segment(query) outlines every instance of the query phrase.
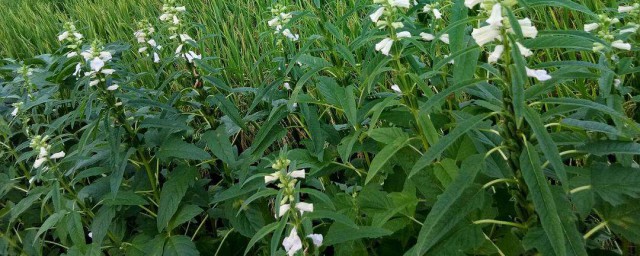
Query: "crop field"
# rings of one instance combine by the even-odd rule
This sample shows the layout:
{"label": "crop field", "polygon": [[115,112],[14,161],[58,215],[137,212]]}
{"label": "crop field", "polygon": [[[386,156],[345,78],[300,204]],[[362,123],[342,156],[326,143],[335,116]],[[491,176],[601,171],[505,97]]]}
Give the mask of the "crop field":
{"label": "crop field", "polygon": [[0,255],[168,255],[346,255],[640,255],[640,2],[636,0],[79,0],[0,0]]}

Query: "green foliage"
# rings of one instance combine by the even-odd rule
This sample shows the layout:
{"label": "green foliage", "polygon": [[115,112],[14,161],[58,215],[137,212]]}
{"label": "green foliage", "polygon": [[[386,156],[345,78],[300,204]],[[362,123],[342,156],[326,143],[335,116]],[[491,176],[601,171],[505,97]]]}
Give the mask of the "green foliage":
{"label": "green foliage", "polygon": [[96,0],[20,1],[0,0],[0,155],[0,255],[593,255],[634,255],[640,243],[640,185],[639,42],[640,6],[633,7],[634,1],[560,0],[487,1],[475,6],[464,0],[373,1],[365,0],[239,1],[164,0],[116,1]]}

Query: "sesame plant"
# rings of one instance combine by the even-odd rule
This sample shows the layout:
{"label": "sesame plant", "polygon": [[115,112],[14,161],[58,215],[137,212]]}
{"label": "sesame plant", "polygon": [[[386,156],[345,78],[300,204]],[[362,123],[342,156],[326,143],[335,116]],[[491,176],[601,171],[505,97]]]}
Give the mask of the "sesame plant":
{"label": "sesame plant", "polygon": [[[634,1],[570,0],[272,0],[247,1],[143,0],[135,5],[110,1],[62,1],[30,5],[0,0],[0,40],[0,157],[0,255],[528,255],[637,255],[640,238],[640,117],[637,111],[640,79],[640,4]],[[23,24],[38,12],[43,24]],[[42,10],[55,10],[50,17]]]}

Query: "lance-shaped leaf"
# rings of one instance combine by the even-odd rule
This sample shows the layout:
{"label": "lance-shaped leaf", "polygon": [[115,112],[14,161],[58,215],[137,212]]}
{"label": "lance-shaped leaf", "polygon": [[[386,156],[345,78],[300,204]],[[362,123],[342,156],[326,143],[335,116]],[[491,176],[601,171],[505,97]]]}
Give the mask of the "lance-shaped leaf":
{"label": "lance-shaped leaf", "polygon": [[197,175],[197,171],[194,168],[182,166],[172,171],[167,182],[163,186],[161,191],[159,204],[158,208],[157,225],[158,232],[161,232],[166,226],[167,228],[169,222],[178,209],[182,199],[186,193],[189,186],[194,183]]}
{"label": "lance-shaped leaf", "polygon": [[398,151],[404,147],[409,143],[410,139],[406,137],[399,137],[391,143],[385,146],[375,157],[372,162],[367,175],[365,184],[369,183],[371,180],[380,170]]}
{"label": "lance-shaped leaf", "polygon": [[554,255],[566,255],[566,249],[565,240],[562,223],[559,216],[558,209],[552,195],[551,190],[546,177],[544,176],[538,154],[535,150],[533,145],[528,142],[527,143],[520,157],[520,165],[523,177],[527,186],[536,211],[540,219],[542,226],[554,252]]}

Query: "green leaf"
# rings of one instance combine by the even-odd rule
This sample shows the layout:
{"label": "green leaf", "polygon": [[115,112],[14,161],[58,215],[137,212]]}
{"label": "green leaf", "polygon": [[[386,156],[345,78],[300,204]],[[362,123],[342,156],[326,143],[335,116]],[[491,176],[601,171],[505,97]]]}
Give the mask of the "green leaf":
{"label": "green leaf", "polygon": [[445,190],[443,194],[439,196],[424,222],[418,236],[414,251],[415,255],[424,255],[435,245],[460,221],[473,209],[474,201],[478,199],[475,195],[482,191],[481,188],[472,186],[472,185],[484,162],[482,155],[475,155],[468,158],[463,162],[460,173],[452,183]]}
{"label": "green leaf", "polygon": [[378,227],[364,226],[357,227],[357,228],[339,223],[332,224],[327,233],[323,242],[323,245],[328,246],[344,243],[346,242],[364,238],[376,238],[390,235],[393,233],[386,229]]}
{"label": "green leaf", "polygon": [[[67,213],[67,211],[63,210],[60,211],[55,213],[48,217],[41,226],[36,234],[36,237],[38,237],[44,233],[45,232],[54,227]],[[34,240],[34,244],[36,241],[38,240]]]}
{"label": "green leaf", "polygon": [[620,205],[628,201],[632,198],[636,199],[640,197],[640,169],[636,168],[625,167],[618,165],[609,166],[602,164],[595,164],[590,168],[591,178],[591,189],[605,201],[615,206]]}
{"label": "green leaf", "polygon": [[167,239],[164,245],[164,249],[163,256],[196,256],[200,254],[195,245],[188,236],[181,235],[176,236],[172,236]]}
{"label": "green leaf", "polygon": [[419,171],[423,169],[427,166],[458,139],[458,138],[477,126],[486,118],[491,115],[477,115],[458,123],[456,127],[448,134],[442,138],[434,145],[430,148],[427,151],[416,163],[413,167],[409,176],[409,178],[416,174]]}
{"label": "green leaf", "polygon": [[566,249],[565,240],[562,223],[558,214],[558,209],[552,195],[547,179],[543,173],[538,155],[533,146],[528,141],[520,157],[520,164],[523,177],[529,189],[530,195],[537,213],[540,219],[543,228],[553,249],[555,255],[566,255]]}
{"label": "green leaf", "polygon": [[225,128],[222,126],[214,131],[208,131],[203,134],[202,137],[206,142],[209,149],[214,155],[216,157],[222,161],[230,166],[235,166],[237,162],[237,154],[234,147],[229,140],[225,132]]}
{"label": "green leaf", "polygon": [[640,155],[640,144],[635,142],[602,140],[602,141],[589,142],[579,146],[576,148],[580,151],[585,152],[596,155],[601,156],[612,154],[621,154]]}
{"label": "green leaf", "polygon": [[231,101],[221,94],[217,94],[213,96],[213,104],[217,104],[220,110],[226,115],[237,125],[243,129],[246,130],[247,128],[237,108]]}
{"label": "green leaf", "polygon": [[[127,165],[130,157],[135,152],[135,148],[129,148],[127,152],[123,158],[117,159],[120,155],[119,151],[112,153],[115,155],[113,168],[115,168],[109,178],[110,183],[111,193],[114,195],[118,194],[118,191],[123,178],[124,172]],[[119,160],[120,163],[115,163]]]}
{"label": "green leaf", "polygon": [[524,109],[524,115],[525,119],[530,126],[538,141],[541,150],[544,154],[547,159],[553,167],[555,172],[563,187],[568,192],[568,179],[564,164],[563,163],[556,145],[553,141],[550,135],[544,125],[540,119],[539,115],[530,108],[528,107]]}
{"label": "green leaf", "polygon": [[586,121],[569,118],[564,118],[561,123],[567,126],[580,128],[587,131],[600,132],[616,136],[624,136],[618,129],[605,123],[593,121]]}
{"label": "green leaf", "polygon": [[110,227],[113,219],[115,218],[116,212],[114,208],[106,205],[100,208],[93,219],[91,223],[92,243],[99,245],[101,245],[104,238],[107,234]]}
{"label": "green leaf", "polygon": [[275,230],[279,223],[280,222],[273,222],[263,227],[255,233],[255,234],[251,239],[247,245],[243,255],[246,255],[255,244],[257,242],[264,238],[267,235]]}
{"label": "green leaf", "polygon": [[371,138],[379,142],[386,144],[390,144],[392,143],[399,138],[409,138],[409,135],[400,128],[396,127],[385,127],[383,128],[376,128],[369,131],[368,131],[367,135]]}
{"label": "green leaf", "polygon": [[186,193],[189,186],[194,183],[198,173],[194,168],[185,166],[180,166],[170,173],[168,180],[162,188],[160,195],[160,199],[158,208],[157,225],[158,232],[161,232],[168,224],[178,209],[182,199]]}
{"label": "green leaf", "polygon": [[581,4],[568,0],[523,0],[524,4],[531,7],[541,6],[546,7],[552,6],[565,8],[585,13],[593,17],[598,16],[590,10],[585,6]]}
{"label": "green leaf", "polygon": [[[201,213],[204,211],[199,207],[195,205],[185,205],[181,207],[180,207],[169,223],[168,226],[168,230],[172,230],[177,227],[184,223],[193,219]],[[207,220],[202,220],[205,221]]]}
{"label": "green leaf", "polygon": [[165,159],[172,157],[183,159],[196,160],[204,161],[210,159],[211,157],[207,152],[200,148],[192,144],[185,142],[181,139],[177,137],[171,137],[160,146],[157,153],[157,157]]}
{"label": "green leaf", "polygon": [[374,158],[371,163],[366,179],[365,184],[369,183],[373,178],[380,170],[398,151],[404,147],[409,143],[410,139],[403,137],[399,137],[390,144],[386,145]]}

